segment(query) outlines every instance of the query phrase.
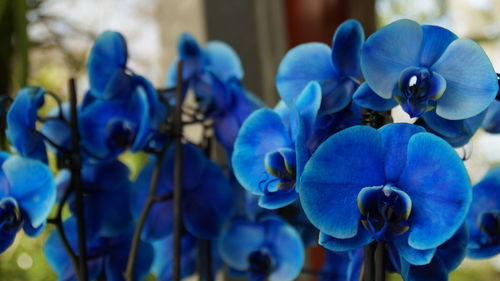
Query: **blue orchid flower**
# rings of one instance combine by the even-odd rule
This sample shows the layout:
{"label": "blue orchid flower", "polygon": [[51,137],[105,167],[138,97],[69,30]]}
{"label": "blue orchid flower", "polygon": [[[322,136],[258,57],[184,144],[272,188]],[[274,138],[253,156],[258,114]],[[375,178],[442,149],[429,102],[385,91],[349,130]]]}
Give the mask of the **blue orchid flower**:
{"label": "blue orchid flower", "polygon": [[34,158],[47,163],[48,159],[43,136],[36,131],[37,116],[37,112],[43,105],[45,101],[44,97],[45,93],[44,89],[40,87],[30,87],[23,87],[17,94],[7,114],[7,136],[18,153],[26,157]]}
{"label": "blue orchid flower", "polygon": [[[179,55],[170,66],[167,76],[167,87],[174,87],[176,84],[177,70],[176,66],[179,59],[183,61],[183,71],[182,76],[183,80],[198,83],[202,80],[209,81],[210,76],[204,76],[207,69],[211,69],[211,73],[216,73],[224,83],[232,79],[239,81],[243,80],[244,74],[243,68],[239,58],[235,51],[228,45],[220,41],[212,41],[207,43],[204,48],[201,48],[195,38],[190,33],[183,33],[179,38],[177,47]],[[216,96],[215,99],[222,98]]]}
{"label": "blue orchid flower", "polygon": [[451,238],[438,247],[432,259],[428,264],[419,266],[410,264],[405,260],[401,258],[398,259],[399,256],[397,252],[389,250],[389,253],[392,263],[405,281],[425,281],[429,280],[438,281],[447,281],[450,273],[458,267],[465,257],[467,252],[467,244],[469,236],[467,227],[464,223]]}
{"label": "blue orchid flower", "polygon": [[221,235],[218,246],[222,260],[231,268],[230,273],[237,276],[246,277],[250,280],[257,281],[263,280],[278,281],[294,280],[299,275],[304,263],[304,247],[299,235],[292,227],[277,217],[271,216],[265,216],[256,222],[252,222],[241,219],[235,219],[232,223]]}
{"label": "blue orchid flower", "polygon": [[132,74],[126,69],[127,53],[127,48],[125,40],[119,32],[106,31],[98,37],[92,49],[87,63],[90,83],[90,88],[80,109],[80,130],[82,137],[82,144],[96,159],[112,159],[129,147],[133,151],[138,151],[145,147],[147,143],[164,119],[167,110],[158,100],[156,91],[149,81],[141,76]]}
{"label": "blue orchid flower", "polygon": [[180,58],[183,62],[183,79],[194,92],[198,102],[200,111],[208,118],[213,118],[216,137],[231,155],[237,134],[244,120],[256,109],[263,107],[263,103],[243,87],[241,82],[244,74],[240,59],[234,50],[228,45],[219,41],[210,41],[202,49],[192,35],[185,33],[180,36],[178,43],[178,49],[179,57],[171,64],[167,77],[167,88],[176,86],[177,63]]}
{"label": "blue orchid flower", "polygon": [[[87,251],[88,259],[87,263],[89,280],[96,280],[102,276],[107,280],[114,281],[125,281],[124,274],[126,267],[132,238],[132,234],[129,232],[113,238],[97,238],[91,241],[87,236]],[[73,265],[69,256],[65,249],[57,231],[53,231],[49,236],[44,246],[44,254],[49,264],[56,272],[60,281],[74,281],[78,280]],[[142,241],[139,244],[135,268],[134,280],[145,280],[150,271],[153,262],[154,252],[152,244]],[[77,222],[75,217],[71,217],[63,222],[63,227],[69,243],[74,252],[78,255],[77,238]]]}
{"label": "blue orchid flower", "polygon": [[[233,211],[232,198],[232,190],[220,168],[206,158],[200,150],[191,144],[185,144],[182,149],[183,155],[183,175],[182,179],[183,197],[182,210],[184,226],[189,233],[198,238],[213,239],[217,237]],[[170,147],[162,164],[158,182],[156,195],[171,197],[167,200],[154,204],[145,223],[143,234],[143,238],[149,241],[159,240],[165,238],[172,233],[173,221],[173,202],[172,197],[173,188],[174,149]],[[132,196],[132,214],[139,216],[148,195],[150,182],[156,163],[156,158],[151,158],[137,178]]]}
{"label": "blue orchid flower", "polygon": [[438,246],[442,244],[456,232],[464,220],[470,205],[472,192],[467,173],[461,159],[451,146],[438,137],[424,131],[422,127],[404,123],[388,124],[378,130],[365,126],[357,126],[346,129],[332,136],[317,149],[306,165],[301,180],[300,199],[305,212],[311,222],[321,231],[319,243],[330,250],[343,251],[359,248],[373,241],[388,241],[405,260],[414,265],[429,264]]}
{"label": "blue orchid flower", "polygon": [[[84,209],[86,218],[92,218],[85,221],[86,225],[87,237],[90,240],[94,240],[98,237],[106,238],[115,237],[132,229],[133,223],[133,218],[131,210],[131,200],[130,195],[133,189],[133,185],[129,178],[130,171],[127,166],[117,160],[89,164],[85,164],[82,169],[82,183],[85,194],[84,203],[88,207]],[[59,197],[64,193],[69,186],[70,174],[68,170],[61,170],[56,179]],[[74,197],[70,197],[70,210],[75,213]]]}
{"label": "blue orchid flower", "polygon": [[462,38],[458,39],[456,35],[446,29],[436,26],[427,25],[421,26],[414,21],[403,19],[394,22],[382,28],[368,38],[363,47],[361,58],[361,68],[366,80],[364,87],[360,87],[354,98],[361,106],[377,110],[393,108],[398,102],[411,117],[421,117],[426,118],[426,112],[435,111],[436,115],[447,120],[461,120],[473,117],[485,110],[494,99],[498,91],[497,76],[490,61],[480,46],[471,40]]}
{"label": "blue orchid flower", "polygon": [[482,180],[473,187],[473,202],[466,220],[470,233],[470,238],[468,246],[468,251],[467,255],[472,258],[488,258],[500,253],[500,203],[498,199],[500,196],[500,167],[491,169]]}
{"label": "blue orchid flower", "polygon": [[305,163],[310,156],[310,152],[306,145],[314,125],[321,100],[321,88],[317,82],[311,82],[303,91],[292,111],[282,105],[273,110],[267,109],[260,109],[254,112],[244,123],[235,142],[232,164],[236,178],[249,191],[260,196],[259,205],[265,208],[275,209],[288,205],[297,198],[296,186],[297,180],[300,176]]}
{"label": "blue orchid flower", "polygon": [[486,115],[482,124],[482,128],[489,133],[498,134],[500,133],[500,101],[496,100],[490,105],[490,106],[488,110],[487,111]]}
{"label": "blue orchid flower", "polygon": [[359,59],[361,54],[361,49],[364,39],[364,32],[359,22],[355,20],[351,19],[341,24],[336,31],[333,39],[331,48],[323,43],[308,43],[300,45],[294,48],[287,53],[280,64],[276,78],[276,86],[280,96],[289,107],[293,107],[304,87],[311,81],[316,81],[321,85],[322,95],[323,95],[319,112],[319,115],[335,113],[350,105],[352,95],[358,86],[361,78],[360,65]]}
{"label": "blue orchid flower", "polygon": [[13,243],[15,236],[22,227],[28,236],[35,236],[39,234],[45,226],[47,217],[55,202],[56,196],[56,189],[52,175],[47,165],[39,161],[18,156],[11,156],[4,152],[0,152],[0,219],[0,253],[4,251]]}

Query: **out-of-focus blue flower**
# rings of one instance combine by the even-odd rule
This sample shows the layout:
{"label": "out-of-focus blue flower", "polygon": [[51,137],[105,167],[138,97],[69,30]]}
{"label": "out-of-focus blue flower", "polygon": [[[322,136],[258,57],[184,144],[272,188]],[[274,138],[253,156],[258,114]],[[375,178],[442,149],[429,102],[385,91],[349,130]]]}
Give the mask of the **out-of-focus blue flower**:
{"label": "out-of-focus blue flower", "polygon": [[208,118],[213,118],[216,137],[231,155],[237,134],[244,120],[255,110],[263,106],[261,102],[243,87],[241,83],[244,75],[242,65],[236,52],[228,45],[219,41],[211,41],[201,48],[192,35],[185,33],[180,36],[178,43],[178,49],[179,57],[171,64],[167,77],[167,88],[176,86],[177,63],[180,58],[183,62],[183,79],[189,88],[193,90],[199,104],[199,110]]}
{"label": "out-of-focus blue flower", "polygon": [[473,201],[467,219],[467,223],[470,233],[470,238],[468,248],[468,256],[472,258],[488,258],[500,253],[500,166],[489,171],[487,175],[478,183],[473,187]]}
{"label": "out-of-focus blue flower", "polygon": [[22,228],[30,236],[35,236],[39,234],[46,224],[46,219],[55,202],[56,196],[55,184],[51,173],[47,165],[39,161],[18,156],[11,156],[5,152],[0,152],[0,163],[1,167],[0,174],[0,253],[9,247],[12,243],[17,232]]}
{"label": "out-of-focus blue flower", "polygon": [[405,281],[426,281],[430,280],[437,281],[447,281],[450,273],[457,268],[465,257],[467,251],[468,231],[466,226],[464,223],[451,238],[438,247],[432,259],[428,264],[419,266],[410,264],[406,260],[398,258],[399,256],[397,252],[389,250],[389,253],[392,264],[401,275]]}
{"label": "out-of-focus blue flower", "polygon": [[327,251],[326,256],[325,262],[321,270],[321,274],[319,276],[318,281],[358,281],[360,275],[363,262],[363,249],[359,247],[359,249],[346,252],[341,252]]}
{"label": "out-of-focus blue flower", "polygon": [[306,214],[312,223],[321,231],[319,243],[329,249],[339,251],[355,249],[374,241],[388,241],[409,264],[422,265],[430,262],[438,246],[442,244],[456,232],[464,220],[470,204],[472,192],[468,176],[461,159],[450,145],[441,139],[424,131],[423,127],[402,123],[387,125],[378,130],[365,126],[356,126],[342,131],[332,136],[318,148],[307,163],[303,173],[299,192],[302,205]]}
{"label": "out-of-focus blue flower", "polygon": [[361,49],[364,39],[364,32],[359,22],[355,20],[351,19],[341,24],[335,33],[331,47],[321,43],[308,43],[297,46],[288,52],[280,64],[276,78],[276,86],[280,96],[289,107],[293,107],[304,87],[311,81],[316,81],[321,85],[322,95],[323,95],[319,112],[320,115],[333,113],[341,110],[350,104],[352,95],[358,86],[361,76],[359,59],[361,54]]}
{"label": "out-of-focus blue flower", "polygon": [[[131,233],[126,233],[119,236],[111,238],[97,238],[93,240],[87,239],[87,251],[88,259],[87,263],[89,280],[95,280],[102,276],[111,281],[119,281],[124,280],[124,274],[127,264],[132,237]],[[58,275],[58,280],[63,281],[76,281],[77,279],[72,262],[63,244],[57,231],[53,231],[49,236],[44,246],[44,252],[48,262]],[[150,271],[153,262],[154,252],[152,245],[142,240],[139,245],[135,266],[135,271],[134,280],[144,280]],[[62,224],[69,243],[74,252],[78,255],[77,238],[77,222],[75,217],[70,217]]]}
{"label": "out-of-focus blue flower", "polygon": [[224,231],[219,239],[219,249],[221,257],[231,269],[231,273],[239,273],[240,276],[246,276],[249,280],[258,281],[262,280],[281,281],[294,280],[299,274],[304,263],[304,247],[301,239],[298,233],[289,225],[277,217],[266,216],[256,222],[252,222],[241,219],[234,220],[230,226]]}
{"label": "out-of-focus blue flower", "polygon": [[47,155],[43,137],[36,131],[37,113],[38,109],[43,106],[45,90],[40,87],[30,87],[23,87],[17,94],[7,114],[7,136],[18,153],[26,157],[34,158],[47,163]]}
{"label": "out-of-focus blue flower", "polygon": [[384,27],[369,37],[363,46],[361,58],[361,68],[368,87],[361,87],[355,95],[355,99],[361,106],[378,110],[382,107],[391,108],[396,104],[391,99],[399,103],[411,117],[425,117],[426,112],[434,110],[439,117],[449,120],[461,120],[473,117],[485,110],[494,99],[498,91],[497,77],[490,61],[480,46],[471,40],[462,38],[458,39],[456,35],[446,29],[436,26],[425,25],[421,26],[414,21],[403,19],[392,23]]}
{"label": "out-of-focus blue flower", "polygon": [[[159,281],[171,281],[173,273],[173,253],[172,249],[173,245],[173,235],[169,235],[167,238],[155,241],[152,244],[155,251],[155,257],[152,269],[152,273],[157,276]],[[197,268],[198,254],[198,243],[197,239],[188,233],[184,233],[181,239],[181,279],[189,276],[195,273]],[[222,262],[218,254],[218,250],[215,242],[211,241],[211,258],[212,272],[217,272],[222,266]]]}
{"label": "out-of-focus blue flower", "polygon": [[[72,134],[70,126],[69,128],[70,116],[70,105],[67,101],[61,104],[61,109],[57,106],[52,109],[47,115],[47,118],[40,128],[40,132],[48,139],[58,147],[54,147],[51,143],[47,143],[47,147],[58,156],[64,156],[65,154],[57,148],[62,148],[67,151],[71,151],[72,141],[71,134]],[[58,117],[62,117],[64,119],[56,118]]]}
{"label": "out-of-focus blue flower", "polygon": [[[183,157],[183,169],[182,183],[183,193],[182,212],[183,216],[182,220],[187,231],[197,238],[212,239],[217,237],[233,211],[232,200],[232,191],[225,177],[220,168],[206,158],[200,150],[193,145],[185,144],[182,149]],[[173,225],[173,199],[170,199],[154,204],[145,223],[143,234],[143,238],[148,240],[157,240],[165,238],[171,234]],[[139,215],[146,201],[148,195],[151,178],[156,164],[156,158],[151,158],[139,175],[135,184],[132,206],[134,215]],[[159,177],[156,196],[171,196],[173,191],[174,149],[170,147],[162,164]]]}
{"label": "out-of-focus blue flower", "polygon": [[[94,240],[98,237],[106,238],[115,237],[132,229],[133,223],[133,218],[131,210],[131,195],[133,184],[129,178],[129,168],[117,160],[83,165],[82,174],[83,189],[85,193],[84,201],[85,207],[85,217],[90,219],[85,220],[87,235],[88,240]],[[59,196],[69,187],[70,175],[68,170],[62,170],[56,178]],[[70,199],[70,210],[74,212],[75,205],[72,196]]]}
{"label": "out-of-focus blue flower", "polygon": [[140,75],[130,74],[126,69],[127,51],[126,43],[122,35],[118,32],[106,31],[98,37],[93,47],[87,64],[91,89],[87,93],[83,104],[80,109],[80,130],[82,137],[82,145],[87,149],[89,153],[99,159],[112,158],[128,148],[137,151],[146,146],[148,140],[164,119],[167,110],[158,100],[156,91],[149,81]]}
{"label": "out-of-focus blue flower", "polygon": [[498,134],[500,133],[500,101],[496,100],[490,105],[490,106],[487,112],[482,125],[482,128],[489,133]]}
{"label": "out-of-focus blue flower", "polygon": [[311,82],[302,92],[293,109],[288,109],[285,105],[279,106],[274,110],[266,109],[257,110],[246,120],[241,129],[236,140],[232,160],[234,172],[239,182],[249,191],[260,196],[259,206],[273,209],[288,205],[297,198],[296,186],[297,180],[300,176],[304,165],[311,153],[306,144],[312,132],[321,100],[321,88],[317,82]]}

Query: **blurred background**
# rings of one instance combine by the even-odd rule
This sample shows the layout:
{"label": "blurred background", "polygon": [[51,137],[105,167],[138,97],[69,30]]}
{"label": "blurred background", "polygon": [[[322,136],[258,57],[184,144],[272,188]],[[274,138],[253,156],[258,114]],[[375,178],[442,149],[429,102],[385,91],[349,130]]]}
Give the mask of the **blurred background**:
{"label": "blurred background", "polygon": [[[401,18],[409,18],[424,24],[436,24],[450,29],[460,37],[468,37],[480,43],[492,61],[496,71],[500,72],[500,1],[492,0],[246,0],[23,0],[0,0],[0,94],[8,93],[12,96],[22,85],[38,85],[65,97],[68,77],[78,78],[79,95],[83,94],[88,85],[85,64],[88,53],[93,41],[100,32],[111,29],[121,32],[127,39],[130,59],[128,65],[135,72],[148,77],[157,88],[164,85],[167,68],[176,55],[176,41],[181,32],[191,32],[202,45],[209,40],[221,40],[230,44],[240,56],[245,70],[244,85],[269,106],[273,106],[278,99],[274,84],[275,73],[284,54],[292,47],[305,42],[318,41],[330,44],[336,27],[347,18],[356,18],[362,23],[367,37],[379,27]],[[30,239],[19,235],[14,245],[0,256],[0,280],[55,280],[56,276],[43,258],[43,244],[49,231],[45,231],[38,239]],[[500,136],[494,136],[480,131],[466,147],[458,150],[470,157],[466,162],[473,183],[477,182],[492,166],[500,164]],[[500,257],[487,260],[466,260],[456,272],[451,275],[450,280],[500,281]]]}

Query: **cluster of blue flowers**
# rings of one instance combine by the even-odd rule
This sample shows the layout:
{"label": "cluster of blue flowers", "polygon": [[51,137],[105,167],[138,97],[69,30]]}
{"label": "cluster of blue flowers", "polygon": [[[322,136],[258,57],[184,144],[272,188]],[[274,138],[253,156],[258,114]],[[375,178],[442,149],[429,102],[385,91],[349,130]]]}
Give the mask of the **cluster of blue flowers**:
{"label": "cluster of blue flowers", "polygon": [[[500,108],[498,79],[489,59],[479,45],[438,26],[420,25],[412,20],[399,20],[382,28],[367,38],[359,22],[350,19],[338,27],[331,44],[307,43],[291,49],[282,60],[276,76],[276,88],[282,100],[272,109],[267,108],[243,86],[244,71],[236,52],[225,43],[214,41],[202,46],[189,34],[182,34],[178,42],[178,55],[168,71],[165,89],[155,89],[150,82],[127,67],[128,51],[124,36],[109,30],[97,38],[88,58],[89,87],[75,112],[55,94],[40,87],[25,87],[18,92],[7,113],[7,137],[18,156],[0,152],[0,253],[8,248],[21,228],[31,237],[39,234],[48,221],[56,225],[44,247],[46,257],[61,280],[75,280],[80,277],[75,259],[79,259],[83,239],[89,280],[125,280],[126,273],[134,273],[126,280],[145,280],[151,273],[161,280],[172,280],[174,273],[173,241],[176,233],[181,235],[181,277],[196,273],[202,243],[209,243],[210,272],[219,271],[225,263],[231,275],[251,280],[292,281],[301,273],[306,259],[305,248],[319,244],[327,249],[327,257],[318,280],[357,280],[368,271],[362,269],[368,257],[363,247],[382,246],[384,271],[398,272],[406,281],[445,280],[465,257],[486,258],[500,253],[500,169],[493,169],[473,188],[462,160],[453,147],[465,146],[480,127],[490,133],[500,133]],[[176,153],[172,140],[183,136],[176,135],[173,111],[182,108],[183,123],[199,123],[213,128],[213,137],[225,150],[228,164],[223,166],[210,159],[211,139],[195,144],[182,139],[182,173],[181,230],[177,229],[174,212]],[[398,105],[415,120],[414,124],[391,122],[389,110]],[[134,174],[124,161],[127,152],[143,155],[146,162]],[[44,116],[40,114],[46,98],[54,98],[58,105]],[[81,186],[75,186],[75,169],[81,181]],[[68,205],[69,215],[63,215],[62,208]],[[54,207],[56,217],[47,218]],[[175,90],[180,91],[181,101],[174,94]]]}

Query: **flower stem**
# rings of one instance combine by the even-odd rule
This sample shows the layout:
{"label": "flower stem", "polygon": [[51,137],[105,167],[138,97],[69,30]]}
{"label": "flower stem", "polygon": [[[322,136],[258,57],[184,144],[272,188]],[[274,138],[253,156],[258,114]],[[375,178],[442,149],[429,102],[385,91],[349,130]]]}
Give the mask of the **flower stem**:
{"label": "flower stem", "polygon": [[161,168],[166,151],[169,145],[168,141],[157,156],[157,162],[154,170],[152,176],[150,184],[150,188],[146,204],[144,206],[134,232],[131,245],[124,278],[128,281],[134,281],[135,263],[137,257],[138,249],[141,239],[142,230],[150,210],[154,203],[159,202],[156,195],[157,185]]}
{"label": "flower stem", "polygon": [[175,146],[174,178],[174,225],[173,248],[173,281],[179,281],[181,278],[181,267],[180,263],[181,255],[181,234],[183,226],[182,219],[182,150],[182,137],[183,133],[182,114],[182,81],[183,65],[180,59],[177,65],[177,87],[176,92],[175,107],[173,119],[173,131]]}
{"label": "flower stem", "polygon": [[375,257],[374,255],[376,247],[376,242],[372,242],[364,247],[364,256],[362,280],[365,281],[375,281],[375,271],[376,273],[375,264]]}
{"label": "flower stem", "polygon": [[385,263],[386,243],[383,241],[376,243],[376,246],[374,254],[375,275],[375,281],[385,281]]}
{"label": "flower stem", "polygon": [[78,272],[79,280],[84,281],[88,280],[87,260],[86,251],[86,237],[84,213],[83,190],[81,175],[80,141],[79,128],[78,130],[77,101],[76,84],[74,78],[69,79],[69,90],[71,113],[72,152],[70,159],[71,181],[71,186],[75,191],[75,202],[77,222],[78,240],[78,258],[79,268]]}

